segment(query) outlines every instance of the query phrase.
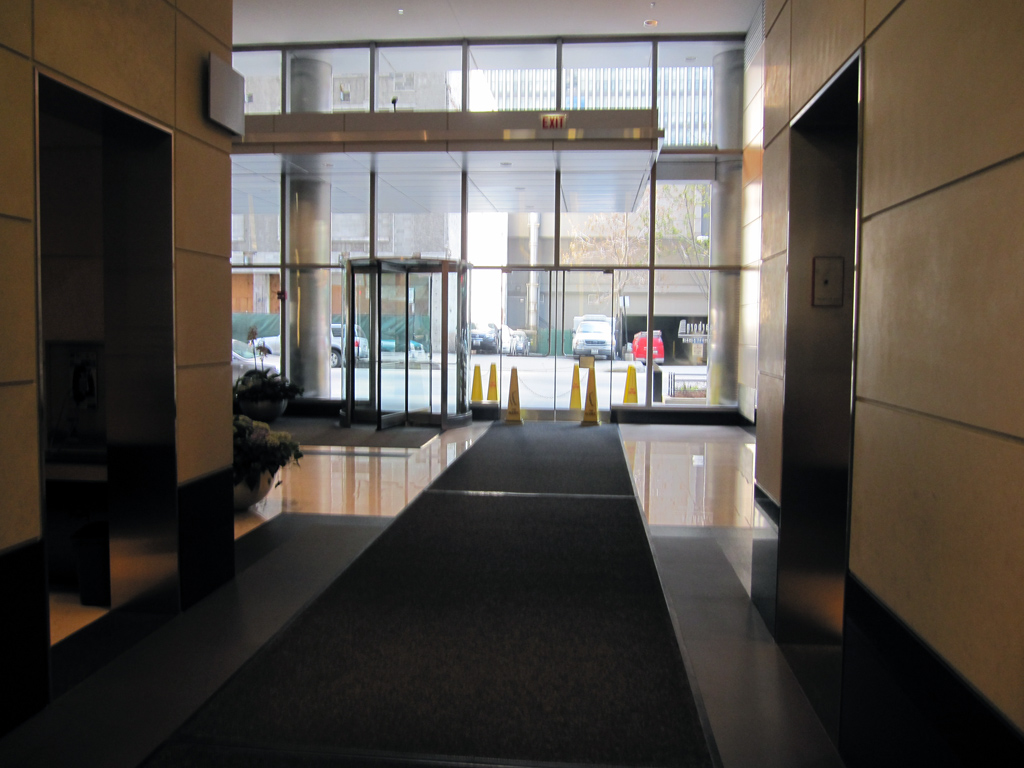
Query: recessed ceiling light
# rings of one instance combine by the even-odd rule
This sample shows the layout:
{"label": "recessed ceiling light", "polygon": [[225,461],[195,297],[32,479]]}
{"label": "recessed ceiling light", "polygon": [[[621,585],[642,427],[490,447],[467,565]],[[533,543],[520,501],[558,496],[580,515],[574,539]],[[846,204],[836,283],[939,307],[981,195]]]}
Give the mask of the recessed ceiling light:
{"label": "recessed ceiling light", "polygon": [[525,191],[526,188],[524,187],[515,187],[515,191]]}
{"label": "recessed ceiling light", "polygon": [[499,164],[503,167],[510,167],[514,164],[510,161],[503,161]]}
{"label": "recessed ceiling light", "polygon": [[403,15],[404,13],[404,9],[398,9],[398,15]]}
{"label": "recessed ceiling light", "polygon": [[656,27],[658,25],[658,21],[654,19],[648,19],[644,21],[644,26],[650,28]]}

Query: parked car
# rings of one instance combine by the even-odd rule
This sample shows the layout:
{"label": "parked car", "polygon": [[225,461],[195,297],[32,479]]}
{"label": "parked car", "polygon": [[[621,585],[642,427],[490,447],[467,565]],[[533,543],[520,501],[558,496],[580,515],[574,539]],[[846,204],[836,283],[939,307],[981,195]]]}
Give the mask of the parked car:
{"label": "parked car", "polygon": [[486,325],[479,323],[473,322],[471,329],[471,349],[474,351],[487,352],[496,354],[501,344],[501,332],[495,324],[491,323]]}
{"label": "parked car", "polygon": [[[646,365],[647,353],[647,331],[635,333],[633,340],[632,345],[634,359]],[[655,363],[663,364],[665,359],[664,344],[660,330],[654,330],[653,353],[653,359]]]}
{"label": "parked car", "polygon": [[611,324],[605,321],[589,320],[583,320],[579,324],[572,338],[572,347],[573,355],[578,358],[582,355],[599,356],[612,359],[613,351],[613,340]]}
{"label": "parked car", "polygon": [[232,381],[236,381],[256,368],[272,373],[277,373],[278,369],[273,365],[263,362],[255,361],[253,346],[243,341],[232,339]]}
{"label": "parked car", "polygon": [[[332,369],[341,367],[344,353],[345,339],[345,325],[341,323],[331,323],[331,347],[330,362]],[[369,343],[358,323],[355,327],[354,352],[357,363],[368,360],[370,355]]]}

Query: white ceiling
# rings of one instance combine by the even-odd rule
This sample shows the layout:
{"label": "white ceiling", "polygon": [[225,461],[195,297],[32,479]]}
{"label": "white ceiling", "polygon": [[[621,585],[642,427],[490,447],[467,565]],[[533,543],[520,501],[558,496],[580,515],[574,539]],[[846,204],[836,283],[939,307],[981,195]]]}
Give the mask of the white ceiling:
{"label": "white ceiling", "polygon": [[[508,38],[523,37],[591,36],[698,35],[745,33],[751,25],[759,0],[620,0],[417,0],[234,0],[234,43],[238,45],[270,43]],[[654,29],[644,27],[646,18],[659,21]]]}

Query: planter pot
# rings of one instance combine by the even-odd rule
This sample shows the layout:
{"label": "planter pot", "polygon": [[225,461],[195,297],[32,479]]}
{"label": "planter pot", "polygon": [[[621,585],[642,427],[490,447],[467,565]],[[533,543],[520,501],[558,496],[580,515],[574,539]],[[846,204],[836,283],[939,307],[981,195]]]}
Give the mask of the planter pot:
{"label": "planter pot", "polygon": [[267,472],[263,472],[260,477],[260,481],[256,488],[250,488],[245,481],[238,484],[234,485],[234,511],[240,511],[245,510],[263,500],[268,494],[273,486],[274,476]]}
{"label": "planter pot", "polygon": [[239,408],[244,414],[255,420],[269,423],[283,414],[288,404],[289,400],[245,400],[239,399]]}

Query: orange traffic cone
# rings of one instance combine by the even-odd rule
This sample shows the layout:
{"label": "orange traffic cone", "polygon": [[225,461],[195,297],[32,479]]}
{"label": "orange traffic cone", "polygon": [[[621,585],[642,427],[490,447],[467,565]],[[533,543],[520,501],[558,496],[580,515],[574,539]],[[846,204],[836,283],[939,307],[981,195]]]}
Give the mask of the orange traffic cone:
{"label": "orange traffic cone", "polygon": [[516,367],[512,367],[505,424],[523,424],[520,407],[518,380],[517,371]]}

